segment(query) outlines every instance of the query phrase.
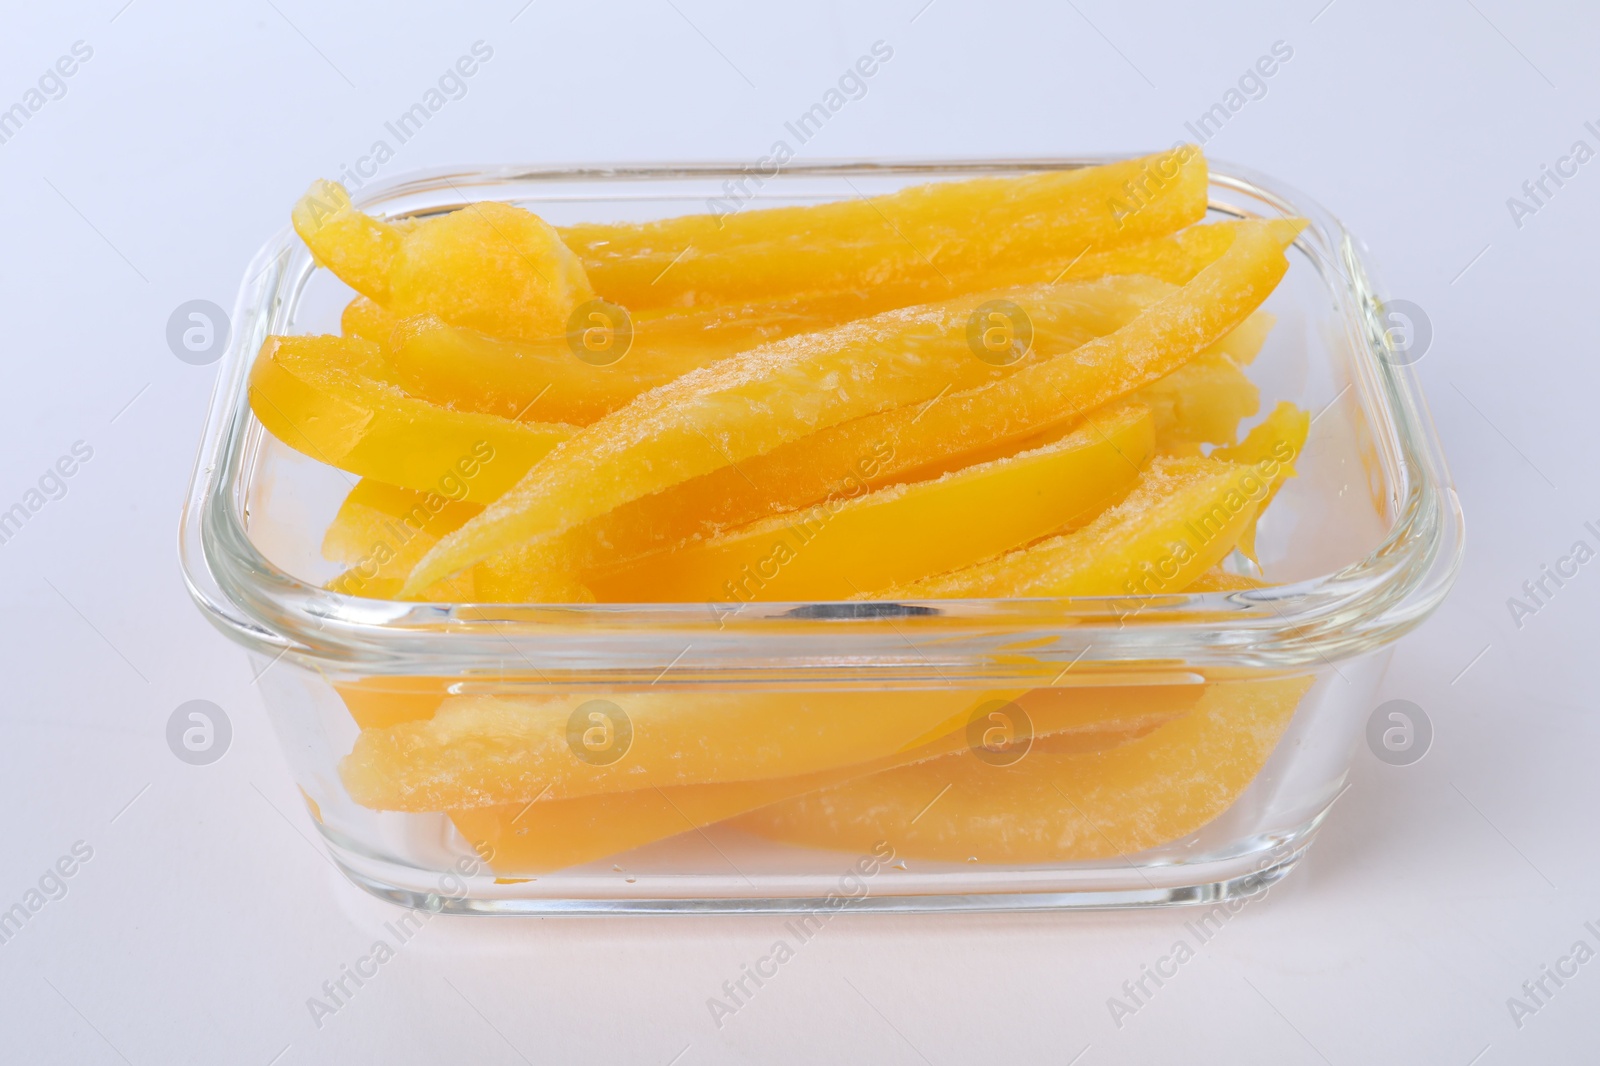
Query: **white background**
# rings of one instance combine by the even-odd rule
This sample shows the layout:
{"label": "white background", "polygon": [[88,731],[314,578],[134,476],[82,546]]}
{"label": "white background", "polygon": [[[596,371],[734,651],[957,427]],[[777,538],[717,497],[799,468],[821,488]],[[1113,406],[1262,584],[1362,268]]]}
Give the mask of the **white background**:
{"label": "white background", "polygon": [[[78,439],[95,454],[0,553],[0,635],[7,694],[0,706],[0,909],[14,902],[79,839],[94,856],[0,954],[0,1060],[19,1063],[602,1062],[1552,1063],[1597,1061],[1600,960],[1588,965],[1519,1029],[1505,1003],[1600,919],[1594,662],[1600,562],[1590,564],[1519,630],[1505,603],[1598,520],[1595,225],[1600,221],[1600,161],[1591,162],[1518,228],[1505,201],[1600,121],[1597,18],[1572,4],[1472,0],[1123,5],[1097,0],[1010,7],[971,0],[775,4],[680,0],[573,5],[544,0],[395,5],[276,0],[11,3],[0,19],[0,108],[10,104],[79,39],[94,55],[0,153],[0,509],[11,505]],[[1412,767],[1385,766],[1364,750],[1312,856],[1265,900],[1251,905],[1120,1029],[1106,1001],[1174,942],[1187,913],[838,918],[720,1031],[704,1003],[779,933],[779,918],[486,921],[436,919],[319,1031],[305,1000],[369,947],[392,911],[344,883],[321,856],[264,716],[244,654],[208,627],[186,598],[175,557],[176,523],[215,370],[176,360],[163,337],[171,310],[195,297],[230,306],[244,266],[310,180],[353,161],[477,39],[495,55],[385,172],[459,162],[756,159],[878,39],[895,55],[801,157],[1110,153],[1168,146],[1279,39],[1294,56],[1206,148],[1213,156],[1273,174],[1325,204],[1370,244],[1387,291],[1425,307],[1436,335],[1420,369],[1469,519],[1467,566],[1445,609],[1399,648],[1380,696],[1418,702],[1438,731],[1430,754]],[[233,748],[215,765],[194,768],[172,757],[162,733],[173,708],[194,697],[217,701],[233,719]]]}

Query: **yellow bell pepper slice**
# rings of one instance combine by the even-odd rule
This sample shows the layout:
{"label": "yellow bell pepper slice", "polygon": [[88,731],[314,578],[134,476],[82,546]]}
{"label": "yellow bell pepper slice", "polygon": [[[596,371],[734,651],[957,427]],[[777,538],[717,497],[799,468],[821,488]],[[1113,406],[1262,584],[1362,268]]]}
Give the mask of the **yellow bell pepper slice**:
{"label": "yellow bell pepper slice", "polygon": [[[477,602],[490,603],[574,604],[595,602],[596,596],[580,575],[577,557],[570,544],[558,539],[540,544],[515,547],[474,565],[467,573],[471,576],[472,595]],[[418,599],[431,600],[432,596],[424,592]]]}
{"label": "yellow bell pepper slice", "polygon": [[415,223],[391,223],[360,213],[337,182],[316,181],[291,212],[294,227],[318,260],[353,287],[402,316],[425,313],[498,336],[530,340],[559,337],[573,308],[598,292],[637,313],[652,307],[739,304],[813,291],[873,292],[886,308],[949,298],[998,269],[1041,263],[1173,232],[1201,218],[1206,210],[1207,175],[1204,157],[1191,145],[1153,156],[1076,170],[915,186],[887,196],[725,215],[693,215],[640,224],[579,225],[555,231],[531,212],[505,204],[483,203]]}
{"label": "yellow bell pepper slice", "polygon": [[933,480],[866,493],[859,479],[846,491],[805,510],[768,519],[718,537],[641,558],[588,582],[602,600],[635,602],[703,600],[721,602],[845,599],[983,560],[1052,533],[1130,487],[1155,447],[1154,424],[1146,407],[1131,405],[1090,418],[1089,423],[1035,450],[965,468]]}
{"label": "yellow bell pepper slice", "polygon": [[1012,766],[996,766],[965,753],[890,771],[777,804],[738,818],[733,824],[767,839],[849,853],[871,848],[878,840],[891,840],[898,855],[935,861],[1005,864],[1099,860],[1130,855],[1189,836],[1227,810],[1258,775],[1311,684],[1310,677],[1211,683],[1193,712],[1111,750],[1078,754],[1033,751]]}
{"label": "yellow bell pepper slice", "polygon": [[[990,700],[983,698],[929,743],[863,763],[795,776],[739,782],[674,786],[575,798],[493,806],[448,812],[460,832],[502,877],[544,873],[623,853],[648,843],[713,824],[777,802],[879,772],[963,751],[971,742],[966,725]],[[1024,693],[1014,701],[1030,718],[1033,751],[1104,751],[1135,739],[1194,710],[1203,685],[1149,686],[1113,688],[1042,689]]]}
{"label": "yellow bell pepper slice", "polygon": [[399,317],[430,313],[454,324],[510,338],[533,340],[563,335],[574,307],[595,297],[582,266],[554,229],[533,213],[502,202],[473,203],[444,215],[402,226],[379,220],[354,209],[346,191],[335,183],[318,180],[292,209],[292,224],[320,264]]}
{"label": "yellow bell pepper slice", "polygon": [[357,295],[345,308],[341,315],[341,334],[345,337],[366,340],[387,349],[393,330],[400,321],[372,299]]}
{"label": "yellow bell pepper slice", "polygon": [[1139,274],[1182,286],[1227,251],[1239,226],[1266,227],[1286,247],[1293,242],[1304,223],[1297,219],[1275,219],[1271,220],[1232,221],[1190,226],[1176,233],[1169,233],[1129,243],[1101,247],[1083,254],[1069,254],[1045,264],[996,265],[991,275],[998,283],[1023,284],[1039,280],[1062,280],[1085,279],[1111,275]]}
{"label": "yellow bell pepper slice", "polygon": [[[382,344],[399,380],[412,394],[457,408],[514,417],[532,411],[542,420],[585,424],[617,408],[641,392],[735,352],[790,335],[825,328],[901,306],[893,292],[880,288],[790,295],[760,304],[648,310],[629,316],[633,343],[622,360],[604,364],[576,359],[566,336],[523,344],[452,326],[431,315],[412,321],[398,338],[395,332],[401,320],[365,296],[354,299],[343,314],[342,332]],[[1029,265],[997,267],[989,276],[952,278],[952,290],[1111,276],[1146,275],[1181,284],[1226,251],[1235,223],[1220,223],[1082,256],[1064,267]],[[1249,344],[1249,319],[1234,332],[1244,338],[1235,361],[1246,363],[1260,343]],[[1285,222],[1267,224],[1293,235]]]}
{"label": "yellow bell pepper slice", "polygon": [[[533,343],[511,341],[452,326],[432,316],[419,316],[397,325],[374,320],[365,306],[355,327],[368,337],[383,331],[387,355],[401,384],[415,395],[460,409],[480,411],[515,418],[531,413],[542,420],[587,424],[627,404],[636,396],[704,365],[785,337],[822,330],[903,306],[877,289],[863,291],[810,293],[757,304],[648,311],[628,317],[632,343],[615,363],[581,359],[567,337]],[[1072,322],[1073,334],[1056,336],[1058,345],[1110,331],[1105,322],[1154,298],[1155,285],[1144,278],[1119,278],[1114,281],[1074,286],[1083,296],[1083,322]]]}
{"label": "yellow bell pepper slice", "polygon": [[562,237],[583,261],[596,289],[609,299],[635,310],[653,306],[750,302],[803,291],[874,289],[891,293],[902,306],[948,298],[955,278],[989,276],[996,266],[1070,258],[1086,250],[1172,232],[1201,218],[1206,210],[1208,181],[1204,157],[1192,145],[1154,155],[1085,169],[918,185],[888,195],[803,206],[686,216],[632,225],[580,225],[563,228]]}
{"label": "yellow bell pepper slice", "polygon": [[1177,592],[1222,560],[1233,547],[1265,496],[1268,484],[1250,468],[1197,457],[1156,459],[1126,498],[1078,530],[961,570],[901,586],[884,594],[899,599],[1012,597],[1154,595]]}
{"label": "yellow bell pepper slice", "polygon": [[972,704],[971,691],[945,690],[846,693],[793,691],[768,694],[713,691],[646,691],[615,695],[614,701],[596,701],[582,695],[529,698],[462,696],[446,700],[431,718],[363,731],[339,767],[342,781],[355,802],[377,810],[441,811],[659,787],[799,775],[860,762],[899,751]]}
{"label": "yellow bell pepper slice", "polygon": [[350,490],[324,535],[321,554],[331,561],[352,564],[385,556],[378,571],[385,576],[404,576],[424,551],[444,535],[481,511],[481,507],[427,492],[395,486],[366,477]]}
{"label": "yellow bell pepper slice", "polygon": [[[618,562],[647,553],[816,503],[858,478],[872,488],[900,482],[910,466],[887,442],[848,434],[844,445],[829,445],[846,427],[841,426],[680,483],[662,492],[631,501],[571,532],[570,537],[587,569]],[[1119,277],[1062,285],[1055,299],[1076,301],[1069,322],[1061,324],[1056,340],[1071,347],[1119,328],[1173,289],[1165,284],[1141,277]],[[920,407],[900,412],[902,421],[914,422]],[[998,458],[1017,449],[1013,447],[982,458]]]}
{"label": "yellow bell pepper slice", "polygon": [[1268,483],[1266,495],[1240,537],[1239,548],[1254,561],[1256,557],[1255,536],[1260,514],[1266,509],[1286,479],[1295,475],[1295,462],[1304,449],[1309,432],[1311,419],[1309,413],[1284,400],[1237,445],[1220,447],[1213,450],[1212,458],[1255,467]]}
{"label": "yellow bell pepper slice", "polygon": [[315,260],[357,291],[380,304],[386,304],[390,298],[389,271],[402,246],[406,233],[416,224],[409,222],[389,222],[372,217],[354,208],[346,190],[336,183],[318,180],[291,209],[291,222],[296,232],[308,246]]}
{"label": "yellow bell pepper slice", "polygon": [[416,395],[455,407],[516,418],[529,412],[542,419],[587,424],[627,404],[638,395],[730,355],[790,335],[830,327],[859,316],[849,314],[763,313],[761,308],[720,308],[709,311],[631,318],[631,341],[624,355],[614,362],[596,363],[579,357],[565,336],[537,343],[506,340],[450,325],[430,315],[407,319],[390,333],[389,358],[401,383]]}
{"label": "yellow bell pepper slice", "polygon": [[[862,485],[871,487],[894,482],[897,469],[886,447],[862,457],[844,479],[806,478],[810,466],[802,461],[799,467],[785,472],[783,461],[812,437],[763,457],[713,473],[620,507],[559,539],[564,548],[558,558],[539,556],[519,562],[490,560],[475,568],[474,594],[481,602],[587,602],[593,598],[590,588],[607,587],[605,576],[584,584],[577,572],[614,573],[620,565],[722,528],[746,524],[786,504],[797,510],[817,502],[809,493],[858,493]],[[1088,335],[1103,335],[1169,290],[1138,278],[1116,278],[1082,285],[1084,304],[1078,323]],[[1271,316],[1259,310],[1196,360],[1254,357],[1271,324]],[[1049,443],[1063,435],[1058,427],[1020,444],[992,450],[998,458]],[[613,578],[603,599],[633,600]],[[962,457],[961,466],[993,460],[982,452]],[[1183,433],[1183,422],[1171,408],[1162,414]],[[394,595],[399,588],[385,584],[381,595]],[[1158,418],[1158,442],[1165,426]],[[1148,388],[1160,389],[1167,378]]]}
{"label": "yellow bell pepper slice", "polygon": [[460,678],[437,676],[406,675],[402,676],[378,676],[332,682],[355,722],[362,728],[381,729],[407,722],[429,719],[450,695],[450,687],[459,684]]}
{"label": "yellow bell pepper slice", "polygon": [[1232,444],[1236,441],[1238,424],[1259,410],[1259,389],[1228,355],[1218,353],[1203,355],[1135,394],[1154,411],[1158,449],[1163,454],[1200,454],[1200,444]]}
{"label": "yellow bell pepper slice", "polygon": [[377,345],[359,339],[325,336],[268,337],[250,372],[249,393],[252,410],[267,429],[286,444],[311,457],[364,477],[454,498],[483,502],[499,496],[537,460],[575,433],[574,427],[561,424],[520,423],[490,415],[454,411],[413,397],[391,381]]}
{"label": "yellow bell pepper slice", "polygon": [[[481,506],[449,499],[436,492],[423,492],[364,478],[350,491],[325,533],[321,551],[326,559],[346,564],[349,568],[324,585],[332,591],[371,598],[394,598],[414,563],[445,534],[458,527],[481,510]],[[419,599],[466,600],[477,597],[469,580],[450,580]]]}
{"label": "yellow bell pepper slice", "polygon": [[[627,503],[720,468],[732,466],[833,425],[989,382],[1030,376],[1058,410],[1063,402],[1058,393],[1082,395],[1091,408],[1144,381],[1125,382],[1130,356],[1149,380],[1159,376],[1161,354],[1111,345],[1082,358],[1098,341],[1064,352],[1054,341],[1070,348],[1078,305],[1075,286],[1041,286],[1005,294],[1032,322],[1032,346],[1011,364],[998,365],[977,357],[968,339],[969,319],[987,302],[982,294],[888,313],[825,331],[789,338],[699,369],[653,391],[585,429],[484,512],[439,544],[419,565],[406,586],[415,590],[523,541],[542,541]],[[1225,319],[1196,347],[1205,347],[1249,312],[1235,295]],[[868,451],[880,438],[867,438],[847,462]],[[1155,314],[1160,302],[1118,334]],[[1194,352],[1171,359],[1178,365]],[[1245,230],[1236,244],[1249,244]],[[1142,332],[1134,343],[1149,343]]]}
{"label": "yellow bell pepper slice", "polygon": [[[962,383],[977,377],[971,352],[952,334],[972,304],[967,300],[895,312],[828,332],[789,339],[691,373],[593,425],[510,493],[433,549],[408,580],[408,589],[421,588],[518,542],[548,538],[629,501],[772,450],[783,443],[854,420],[830,445],[841,464],[820,469],[845,470],[873,445],[886,441],[897,455],[924,453],[930,461],[1064,423],[1173,371],[1237,326],[1272,290],[1288,267],[1277,234],[1263,227],[1239,226],[1228,251],[1184,286],[1114,333],[1055,356],[1018,363],[1023,368],[985,387],[961,393]],[[1016,292],[1016,300],[1047,334],[1048,287]],[[912,416],[893,410],[929,397],[936,401]]]}
{"label": "yellow bell pepper slice", "polygon": [[[946,438],[916,432],[925,412],[921,405],[886,416],[874,416],[812,435],[768,453],[704,475],[618,508],[567,534],[584,569],[603,568],[698,537],[707,537],[778,514],[799,510],[840,492],[858,481],[873,489],[1005,457],[1060,437],[1064,425],[1052,424],[1024,439],[1005,439],[994,445],[980,441],[967,450],[954,450]],[[1129,277],[1084,284],[1086,298],[1103,285],[1095,301],[1086,300],[1081,322],[1090,336],[1101,336],[1132,320],[1139,310],[1173,290],[1148,279]],[[1224,354],[1247,361],[1258,351],[1272,317],[1258,310],[1204,353],[1201,358]],[[1116,297],[1113,303],[1097,304],[1104,297]]]}

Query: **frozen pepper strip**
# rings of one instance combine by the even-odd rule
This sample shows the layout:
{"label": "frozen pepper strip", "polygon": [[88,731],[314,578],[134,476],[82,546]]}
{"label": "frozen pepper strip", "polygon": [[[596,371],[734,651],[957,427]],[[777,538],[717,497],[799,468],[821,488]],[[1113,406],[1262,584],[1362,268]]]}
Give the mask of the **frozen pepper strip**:
{"label": "frozen pepper strip", "polygon": [[[382,344],[402,383],[415,395],[460,408],[513,416],[542,401],[541,417],[582,423],[615,409],[640,392],[696,367],[759,344],[904,306],[895,293],[876,288],[805,293],[756,304],[647,310],[628,316],[633,335],[625,360],[611,363],[577,361],[567,336],[522,344],[451,325],[431,315],[411,325],[401,344],[391,344],[401,320],[365,295],[353,299],[342,316],[342,332]],[[1238,222],[1191,227],[1181,232],[1088,254],[1062,264],[999,265],[986,277],[952,279],[952,286],[961,290],[1135,275],[1182,285],[1226,251]],[[1272,319],[1260,311],[1235,331],[1237,351],[1228,352],[1240,365],[1251,361]],[[1267,224],[1292,239],[1297,223],[1278,221]]]}
{"label": "frozen pepper strip", "polygon": [[1275,236],[1283,247],[1288,247],[1303,227],[1304,222],[1296,217],[1270,220],[1233,221],[1191,226],[1177,233],[1092,252],[1065,268],[1064,278],[1097,276],[1107,274],[1140,273],[1176,284],[1185,284],[1228,250],[1233,240],[1231,232],[1242,226],[1265,228]]}
{"label": "frozen pepper strip", "polygon": [[1203,218],[1207,203],[1207,172],[1202,154],[1190,145],[1170,151],[1096,167],[918,185],[872,199],[858,196],[818,205],[687,216],[633,225],[581,225],[564,228],[561,235],[583,261],[598,292],[632,309],[669,304],[732,303],[818,289],[880,289],[909,304],[946,298],[954,277],[988,275],[995,266],[1068,259],[1092,249],[1172,232]]}
{"label": "frozen pepper strip", "polygon": [[358,295],[346,307],[341,315],[341,332],[344,337],[357,338],[369,341],[387,349],[392,333],[399,320],[370,298]]}
{"label": "frozen pepper strip", "polygon": [[389,223],[356,210],[341,185],[317,181],[291,213],[295,228],[317,259],[353,287],[401,316],[424,313],[502,337],[531,340],[559,337],[573,308],[598,292],[636,314],[653,307],[747,303],[820,290],[873,293],[881,308],[946,299],[962,291],[1011,283],[982,280],[998,267],[1024,272],[1017,282],[1047,280],[1042,271],[1109,247],[1167,234],[1202,218],[1206,208],[1207,178],[1204,158],[1193,146],[1093,168],[915,186],[886,196],[724,215],[693,215],[634,225],[582,225],[555,231],[530,211],[499,203],[470,204],[446,215],[406,224]]}
{"label": "frozen pepper strip", "polygon": [[510,338],[529,340],[561,336],[576,305],[595,298],[582,266],[553,229],[534,213],[505,203],[473,203],[441,216],[398,227],[355,210],[346,191],[335,183],[318,180],[292,210],[293,226],[318,260],[348,284],[399,317],[431,313],[450,323]]}
{"label": "frozen pepper strip", "polygon": [[846,422],[664,491],[624,505],[582,530],[623,558],[681,538],[681,530],[704,534],[806,506],[835,493],[852,476],[874,486],[930,477],[967,464],[1010,454],[1040,435],[1064,428],[1095,407],[1164,377],[1201,353],[1237,350],[1244,359],[1252,358],[1272,319],[1253,309],[1269,294],[1288,266],[1279,249],[1297,229],[1249,222],[1234,229],[1238,245],[1177,291],[1147,280],[1162,296],[1144,314],[1130,315],[1121,327],[1063,357],[1036,364],[999,383]]}
{"label": "frozen pepper strip", "polygon": [[[836,424],[1055,363],[1062,348],[1070,348],[1078,305],[1075,286],[1041,286],[1007,291],[1005,297],[1032,321],[1032,346],[1002,366],[978,357],[968,338],[968,319],[987,302],[983,294],[890,312],[828,330],[782,340],[699,369],[642,396],[585,429],[535,467],[515,488],[433,549],[407,581],[411,592],[523,541],[543,541],[627,503],[720,468],[730,466]],[[1072,385],[1072,373],[1050,385]]]}
{"label": "frozen pepper strip", "polygon": [[602,310],[608,327],[629,329],[626,352],[617,358],[587,358],[581,347],[583,334],[534,342],[508,340],[448,324],[434,316],[414,316],[390,331],[387,352],[400,381],[415,395],[455,407],[514,417],[528,411],[543,419],[587,424],[623,406],[639,394],[723,358],[789,336],[824,329],[891,309],[861,294],[824,294],[816,299],[788,299],[775,304],[692,309],[624,316],[614,309]]}
{"label": "frozen pepper strip", "polygon": [[292,226],[311,251],[315,259],[358,292],[382,305],[390,299],[389,271],[400,251],[405,235],[412,223],[393,223],[370,216],[354,208],[346,190],[336,183],[318,180],[291,209]]}
{"label": "frozen pepper strip", "polygon": [[[939,438],[916,433],[926,404],[837,426],[731,467],[723,468],[622,506],[568,534],[579,547],[581,564],[588,568],[613,564],[693,538],[711,536],[778,514],[795,511],[860,485],[876,488],[922,479],[976,463],[1002,458],[1059,437],[1066,427],[1059,422],[1021,439],[968,442],[964,451]],[[1115,290],[1130,284],[1136,300],[1112,309],[1113,317],[1080,320],[1098,336],[1132,320],[1140,308],[1172,290],[1146,278],[1115,278],[1091,283]],[[1246,362],[1256,354],[1272,317],[1258,310],[1198,358],[1226,355]],[[1172,426],[1189,426],[1169,409]]]}
{"label": "frozen pepper strip", "polygon": [[1138,739],[1106,751],[1061,756],[1040,750],[1009,766],[990,765],[969,752],[894,770],[774,805],[737,819],[736,826],[772,840],[853,853],[887,838],[901,855],[937,861],[995,863],[1036,863],[1102,859],[1129,855],[1188,836],[1228,809],[1258,775],[1311,684],[1310,677],[1211,683],[1193,712]]}
{"label": "frozen pepper strip", "polygon": [[[1267,297],[1287,269],[1279,234],[1264,226],[1240,226],[1224,256],[1120,329],[1061,354],[1015,364],[1022,368],[996,382],[940,399],[959,379],[962,355],[950,332],[968,300],[897,312],[825,333],[802,336],[693,372],[597,423],[537,468],[512,492],[429,552],[407,583],[416,590],[522,540],[544,539],[639,497],[773,450],[785,442],[842,425],[802,466],[835,477],[885,441],[905,470],[1063,424],[1177,369],[1237,326]],[[926,335],[930,317],[945,326],[944,344],[910,345],[907,338]],[[918,412],[904,409],[919,397],[935,400]],[[1044,302],[1033,314],[1036,328],[1043,319]]]}
{"label": "frozen pepper strip", "polygon": [[[535,874],[578,865],[721,821],[776,802],[900,766],[914,764],[964,750],[970,742],[967,723],[992,707],[1015,711],[1000,693],[973,694],[973,705],[928,743],[864,763],[795,776],[729,783],[688,785],[487,807],[449,812],[458,829],[503,876]],[[1151,685],[1116,688],[1038,689],[1024,694],[1011,701],[1028,715],[1032,745],[1039,750],[1107,751],[1191,712],[1202,694],[1203,685]]]}
{"label": "frozen pepper strip", "polygon": [[1240,537],[1239,548],[1253,561],[1256,557],[1255,537],[1259,519],[1286,479],[1295,475],[1295,461],[1304,450],[1311,422],[1309,413],[1284,400],[1237,445],[1221,447],[1213,450],[1213,458],[1254,467],[1268,483],[1266,495]]}
{"label": "frozen pepper strip", "polygon": [[350,490],[324,535],[322,555],[331,561],[352,564],[381,557],[380,574],[403,577],[419,557],[445,533],[452,531],[481,510],[479,506],[453,500],[438,493],[424,492],[392,485],[366,477]]}
{"label": "frozen pepper strip", "polygon": [[1205,458],[1172,458],[1154,461],[1130,494],[1083,528],[972,567],[910,584],[883,595],[904,599],[952,598],[1156,595],[1178,592],[1227,556],[1261,503],[1268,486],[1252,469]]}
{"label": "frozen pepper strip", "polygon": [[1162,454],[1200,454],[1200,444],[1233,444],[1237,438],[1237,428],[1242,420],[1255,414],[1259,408],[1259,389],[1227,354],[1204,354],[1137,393],[1137,398],[1150,406],[1155,416],[1158,447]]}
{"label": "frozen pepper strip", "polygon": [[252,409],[264,426],[284,443],[316,459],[367,478],[481,503],[500,495],[536,461],[576,431],[560,424],[519,423],[489,415],[455,411],[414,398],[389,380],[378,347],[361,339],[324,336],[268,337],[250,372],[249,395]]}
{"label": "frozen pepper strip", "polygon": [[990,558],[1056,531],[1129,487],[1155,448],[1154,427],[1147,407],[1131,405],[1093,418],[1091,423],[1032,451],[959,470],[936,479],[862,494],[859,481],[854,494],[837,496],[802,511],[762,521],[723,536],[644,557],[591,583],[599,597],[615,602],[841,600]]}
{"label": "frozen pepper strip", "polygon": [[469,696],[447,699],[430,719],[363,731],[339,768],[342,780],[355,802],[378,810],[438,811],[656,787],[798,775],[861,762],[903,750],[971,705],[972,693],[949,689],[862,692],[790,691],[757,696],[749,692],[633,691],[600,701],[581,695],[523,699]]}
{"label": "frozen pepper strip", "polygon": [[1059,357],[1034,363],[1002,381],[939,399],[922,410],[882,412],[836,428],[815,443],[820,469],[837,468],[838,459],[858,454],[865,441],[888,440],[903,471],[941,464],[947,457],[1021,441],[1049,427],[1071,422],[1094,408],[1151,383],[1181,367],[1238,326],[1269,295],[1287,269],[1279,233],[1267,225],[1239,226],[1227,253],[1123,327]]}
{"label": "frozen pepper strip", "polygon": [[[524,412],[544,420],[587,424],[625,405],[637,395],[710,363],[784,337],[825,329],[903,306],[879,289],[809,293],[761,303],[644,312],[629,317],[631,344],[616,362],[586,359],[566,336],[542,342],[515,342],[452,326],[433,316],[416,317],[398,325],[371,320],[369,308],[360,308],[360,320],[346,323],[365,336],[385,341],[387,355],[401,383],[415,395],[461,409],[516,417]],[[1072,284],[1082,296],[1082,314],[1070,326],[1081,327],[1081,341],[1110,330],[1155,298],[1156,283],[1144,277],[1121,277]],[[954,294],[967,292],[968,286],[954,286]],[[1030,281],[1050,281],[1033,272]],[[358,317],[353,303],[346,319]],[[1073,343],[1069,337],[1058,336],[1057,343]]]}

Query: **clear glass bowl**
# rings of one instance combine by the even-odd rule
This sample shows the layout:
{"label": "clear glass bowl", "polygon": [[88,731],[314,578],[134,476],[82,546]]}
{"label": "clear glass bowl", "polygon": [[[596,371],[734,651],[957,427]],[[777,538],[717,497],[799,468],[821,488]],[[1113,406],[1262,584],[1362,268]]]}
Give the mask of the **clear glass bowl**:
{"label": "clear glass bowl", "polygon": [[[286,448],[249,411],[246,371],[267,333],[334,332],[347,291],[285,229],[247,269],[182,522],[181,554],[191,594],[212,621],[253,655],[267,709],[311,814],[337,864],[368,891],[408,906],[489,914],[886,909],[1029,908],[1200,903],[1261,891],[1292,868],[1342,787],[1391,646],[1442,601],[1462,555],[1463,519],[1413,374],[1394,350],[1357,241],[1317,205],[1254,174],[1212,167],[1213,217],[1308,217],[1285,279],[1266,306],[1279,320],[1251,370],[1266,409],[1287,398],[1317,415],[1298,470],[1261,523],[1257,553],[1274,588],[1151,598],[1002,599],[893,604],[433,605],[346,597],[320,588],[339,569],[320,555],[321,535],[354,479]],[[386,217],[423,216],[486,198],[524,204],[555,223],[644,219],[707,210],[743,172],[731,165],[505,168],[420,173],[359,191],[357,203]],[[868,195],[916,182],[1083,166],[1101,158],[797,165],[757,183],[760,207]]]}

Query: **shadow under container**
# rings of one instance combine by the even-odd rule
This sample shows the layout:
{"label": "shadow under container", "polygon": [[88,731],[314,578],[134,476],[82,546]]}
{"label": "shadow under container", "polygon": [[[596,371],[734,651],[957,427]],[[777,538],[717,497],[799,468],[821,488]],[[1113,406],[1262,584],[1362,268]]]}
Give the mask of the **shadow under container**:
{"label": "shadow under container", "polygon": [[[210,620],[246,647],[291,771],[334,859],[356,884],[403,905],[477,914],[989,909],[1202,903],[1262,891],[1293,867],[1343,786],[1392,645],[1443,599],[1463,551],[1462,517],[1411,369],[1349,233],[1318,207],[1253,174],[1213,167],[1212,218],[1305,216],[1287,276],[1265,306],[1278,320],[1250,371],[1266,409],[1288,399],[1316,415],[1298,470],[1261,521],[1257,557],[1277,585],[1257,590],[1138,598],[1011,599],[878,603],[435,605],[347,597],[321,588],[337,570],[318,553],[322,533],[354,479],[282,446],[250,414],[248,366],[268,334],[332,332],[348,293],[287,230],[265,247],[247,273],[184,515],[181,546],[188,586]],[[503,168],[424,173],[362,191],[361,206],[391,218],[427,216],[487,198],[523,204],[555,223],[643,219],[706,210],[738,167],[707,165],[586,169]],[[1006,160],[985,162],[792,166],[762,185],[756,207],[891,191],[911,183],[1079,166],[1107,160]]]}

